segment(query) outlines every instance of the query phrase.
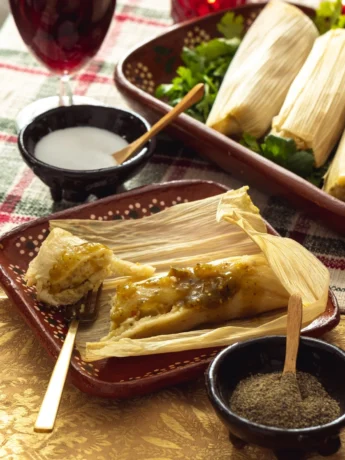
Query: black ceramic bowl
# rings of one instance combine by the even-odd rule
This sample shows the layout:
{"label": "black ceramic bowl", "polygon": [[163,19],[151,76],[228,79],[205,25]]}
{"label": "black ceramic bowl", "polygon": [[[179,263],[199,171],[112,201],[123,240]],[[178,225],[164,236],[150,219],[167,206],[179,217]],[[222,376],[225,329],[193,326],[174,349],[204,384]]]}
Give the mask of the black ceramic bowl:
{"label": "black ceramic bowl", "polygon": [[137,172],[145,163],[153,152],[155,141],[151,139],[143,149],[133,155],[121,165],[97,170],[71,170],[55,167],[36,159],[34,155],[35,147],[40,139],[51,132],[60,129],[79,126],[89,126],[108,130],[121,136],[130,143],[138,138],[150,129],[149,123],[143,118],[137,114],[117,108],[104,106],[86,105],[76,105],[56,108],[42,114],[37,117],[19,132],[18,143],[19,149],[25,162],[42,181],[50,187],[52,197],[56,202],[64,198],[71,201],[84,201],[90,193],[100,197],[115,193],[117,187]]}
{"label": "black ceramic bowl", "polygon": [[270,427],[253,423],[235,414],[229,407],[229,400],[233,391],[240,380],[257,373],[268,373],[276,371],[282,371],[284,362],[286,342],[286,336],[270,336],[237,343],[223,350],[214,360],[206,373],[206,385],[209,398],[218,416],[228,429],[230,438],[235,446],[240,447],[247,443],[259,445],[274,450],[278,459],[290,459],[297,460],[304,457],[307,452],[316,452],[325,456],[335,453],[340,447],[339,431],[345,424],[345,354],[341,349],[320,340],[301,337],[298,355],[297,369],[311,374],[317,377],[331,396],[339,402],[342,416],[328,424],[304,429],[285,429]]}

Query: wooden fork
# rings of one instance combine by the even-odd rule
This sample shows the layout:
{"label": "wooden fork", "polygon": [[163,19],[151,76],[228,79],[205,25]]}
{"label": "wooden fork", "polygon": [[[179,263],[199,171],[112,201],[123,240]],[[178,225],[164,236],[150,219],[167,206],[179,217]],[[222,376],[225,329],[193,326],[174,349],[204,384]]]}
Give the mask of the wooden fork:
{"label": "wooden fork", "polygon": [[80,301],[73,305],[66,307],[66,319],[71,322],[63,345],[56,363],[35,423],[34,431],[40,433],[48,433],[53,431],[65,381],[69,367],[78,327],[80,323],[90,323],[96,320],[98,307],[102,286],[102,284],[96,292],[90,290]]}

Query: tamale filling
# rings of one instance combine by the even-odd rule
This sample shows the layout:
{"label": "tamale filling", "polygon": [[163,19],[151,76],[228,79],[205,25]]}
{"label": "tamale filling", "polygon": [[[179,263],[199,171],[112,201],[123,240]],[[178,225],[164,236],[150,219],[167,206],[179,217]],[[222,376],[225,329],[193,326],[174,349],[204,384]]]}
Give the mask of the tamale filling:
{"label": "tamale filling", "polygon": [[232,298],[241,289],[244,279],[247,283],[246,287],[251,295],[259,295],[259,288],[247,275],[251,275],[252,267],[245,263],[224,263],[219,265],[203,264],[198,264],[194,267],[185,269],[171,268],[167,276],[154,278],[140,283],[133,283],[129,282],[117,288],[114,306],[111,313],[112,325],[114,329],[129,318],[137,320],[144,317],[161,315],[181,308],[206,309],[218,308],[225,302]]}
{"label": "tamale filling", "polygon": [[[97,243],[86,243],[69,248],[64,251],[61,256],[53,266],[49,273],[51,286],[49,290],[52,294],[55,294],[66,288],[73,288],[81,284],[88,279],[90,275],[104,268],[105,260],[102,256],[102,252],[107,249],[104,245]],[[95,258],[90,257],[97,252],[100,252],[99,257]]]}

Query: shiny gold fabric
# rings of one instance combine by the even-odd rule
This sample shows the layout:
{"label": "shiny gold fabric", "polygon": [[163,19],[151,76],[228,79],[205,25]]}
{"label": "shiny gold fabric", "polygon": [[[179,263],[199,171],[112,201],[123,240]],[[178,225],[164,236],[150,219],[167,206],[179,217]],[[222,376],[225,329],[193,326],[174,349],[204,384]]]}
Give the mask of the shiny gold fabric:
{"label": "shiny gold fabric", "polygon": [[[197,381],[170,388],[148,396],[125,401],[116,401],[87,396],[68,383],[65,387],[55,429],[52,434],[37,434],[33,432],[33,425],[52,370],[53,364],[10,302],[2,298],[0,307],[0,459],[21,460],[89,460],[176,460],[180,459],[211,460],[273,460],[274,456],[270,451],[251,446],[238,451],[229,443],[227,432],[215,415],[207,399],[202,378]],[[345,318],[341,324],[324,338],[345,348]],[[328,459],[345,459],[345,430],[342,437],[344,448]]]}

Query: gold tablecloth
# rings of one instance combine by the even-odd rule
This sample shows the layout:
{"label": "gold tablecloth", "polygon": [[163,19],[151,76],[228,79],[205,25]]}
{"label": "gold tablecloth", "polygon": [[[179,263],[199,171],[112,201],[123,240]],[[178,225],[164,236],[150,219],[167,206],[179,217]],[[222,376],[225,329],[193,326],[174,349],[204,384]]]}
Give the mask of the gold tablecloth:
{"label": "gold tablecloth", "polygon": [[[252,446],[237,451],[229,442],[227,432],[216,416],[206,396],[203,379],[167,389],[147,396],[124,401],[111,400],[87,396],[67,383],[63,395],[54,432],[50,434],[37,434],[33,432],[33,427],[53,366],[45,351],[37,341],[32,331],[27,327],[15,308],[9,301],[2,299],[0,303],[0,330],[4,331],[0,337],[0,458],[18,460],[89,460],[175,460],[180,459],[211,460],[273,460],[274,456],[270,451]],[[323,338],[345,349],[345,318],[338,327]],[[336,454],[328,459],[345,459],[345,430],[342,437],[344,447]]]}
{"label": "gold tablecloth", "polygon": [[[12,305],[6,299],[0,301],[0,459],[19,460],[113,460],[176,460],[180,459],[211,460],[274,459],[270,451],[248,446],[241,450],[235,450],[229,442],[226,430],[216,417],[207,399],[203,379],[143,397],[125,401],[107,400],[86,395],[66,383],[54,433],[50,434],[37,434],[33,432],[33,426],[54,365]],[[30,55],[16,32],[13,21],[9,20],[0,33],[1,68],[2,82],[1,104],[2,114],[0,139],[6,177],[2,177],[1,201],[6,198],[2,211],[3,222],[1,232],[8,230],[14,225],[34,217],[50,213],[53,208],[47,187],[31,175],[20,160],[15,141],[13,122],[19,110],[35,99],[56,94],[55,82],[48,80],[48,74]],[[170,0],[118,0],[117,5],[117,21],[95,62],[80,79],[74,82],[76,93],[103,100],[110,104],[126,107],[123,97],[114,89],[112,79],[113,65],[131,47],[143,40],[164,31],[164,24],[169,22]],[[198,159],[187,169],[185,159],[180,162],[158,153],[154,163],[150,163],[136,179],[131,182],[132,187],[146,183],[185,178],[203,178],[234,186],[233,179],[227,174],[205,165]],[[283,212],[278,202],[271,201],[273,211],[266,214],[272,224],[285,229],[295,226],[298,231],[306,231],[315,237],[315,242],[323,237],[325,252],[331,244],[324,237],[332,238],[332,234],[298,216]],[[342,286],[343,273],[335,262],[332,271],[332,283],[342,304],[344,297]],[[329,340],[345,348],[343,336],[345,325],[344,319],[336,330],[325,337]],[[345,459],[345,447],[343,449],[330,459]],[[261,207],[263,197],[258,197],[257,204]],[[340,249],[335,245],[336,255]],[[95,72],[101,73],[96,79]]]}

